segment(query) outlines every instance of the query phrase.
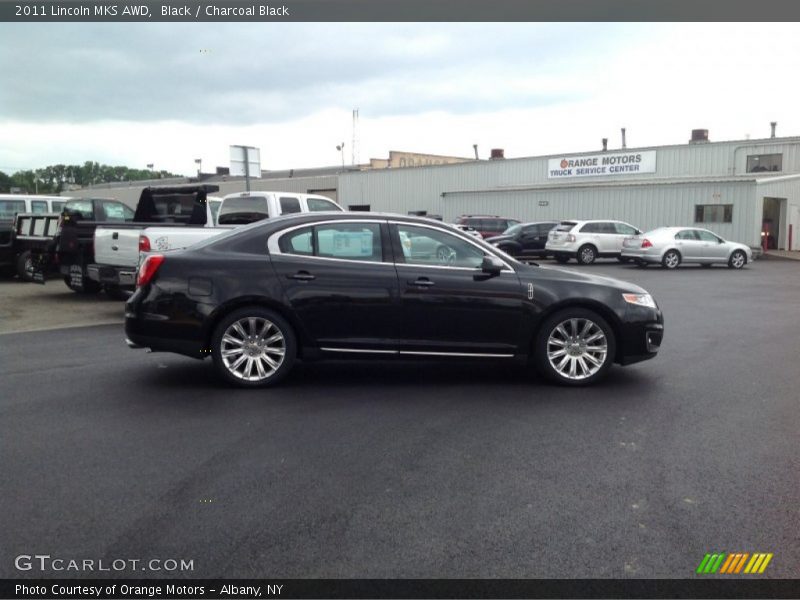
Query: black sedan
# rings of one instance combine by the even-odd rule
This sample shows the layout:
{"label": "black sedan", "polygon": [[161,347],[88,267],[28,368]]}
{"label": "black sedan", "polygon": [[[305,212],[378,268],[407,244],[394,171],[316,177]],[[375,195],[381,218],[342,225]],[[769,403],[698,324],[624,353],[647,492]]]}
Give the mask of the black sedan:
{"label": "black sedan", "polygon": [[549,231],[560,223],[553,221],[545,222],[519,223],[510,227],[500,235],[487,238],[486,241],[499,248],[511,256],[519,258],[526,257],[546,257],[548,253],[545,248]]}
{"label": "black sedan", "polygon": [[627,364],[655,357],[663,336],[663,315],[647,291],[631,283],[564,270],[521,264],[485,242],[442,223],[422,218],[370,213],[314,213],[282,217],[238,228],[185,250],[147,255],[138,272],[137,290],[125,305],[127,344],[204,359],[210,355],[220,375],[229,382],[248,387],[272,385],[283,379],[297,359],[388,357],[504,359],[534,364],[543,375],[568,386],[592,383],[604,376],[613,363]]}

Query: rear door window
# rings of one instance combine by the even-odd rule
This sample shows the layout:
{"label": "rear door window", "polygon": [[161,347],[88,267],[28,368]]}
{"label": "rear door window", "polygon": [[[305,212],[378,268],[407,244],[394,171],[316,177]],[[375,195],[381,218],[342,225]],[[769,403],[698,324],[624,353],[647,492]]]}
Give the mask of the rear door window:
{"label": "rear door window", "polygon": [[47,205],[47,201],[41,200],[35,200],[31,202],[31,212],[38,214],[47,213],[48,211]]}
{"label": "rear door window", "polygon": [[288,214],[299,213],[301,212],[301,208],[299,199],[295,197],[280,197],[281,214]]}
{"label": "rear door window", "polygon": [[581,229],[581,233],[602,233],[602,223],[586,223]]}
{"label": "rear door window", "polygon": [[680,240],[689,240],[693,241],[697,239],[694,230],[682,230],[675,235],[675,239]]}
{"label": "rear door window", "polygon": [[61,212],[65,203],[64,201],[51,201],[51,207],[52,212]]}

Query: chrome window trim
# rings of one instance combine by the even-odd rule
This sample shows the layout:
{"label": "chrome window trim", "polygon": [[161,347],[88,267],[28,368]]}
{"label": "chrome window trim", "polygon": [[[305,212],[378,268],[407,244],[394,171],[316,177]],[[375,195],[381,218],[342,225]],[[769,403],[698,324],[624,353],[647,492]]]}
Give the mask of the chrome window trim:
{"label": "chrome window trim", "polygon": [[267,240],[267,248],[270,255],[301,257],[307,259],[351,263],[428,268],[458,270],[474,272],[480,271],[480,267],[454,267],[450,266],[411,264],[403,262],[377,261],[363,261],[352,259],[321,257],[310,255],[285,253],[280,250],[279,243],[280,238],[298,229],[332,223],[361,223],[381,225],[385,223],[397,225],[405,225],[421,227],[443,232],[468,242],[485,254],[489,254],[497,258],[503,263],[504,267],[500,274],[516,272],[501,256],[482,247],[474,242],[468,234],[461,234],[460,230],[453,228],[452,232],[441,227],[421,223],[375,219],[337,219],[335,220],[314,221],[297,225],[272,233]]}
{"label": "chrome window trim", "polygon": [[361,353],[384,354],[399,354],[399,350],[388,350],[366,349],[337,348],[324,347],[320,347],[320,350],[330,352],[355,353]]}

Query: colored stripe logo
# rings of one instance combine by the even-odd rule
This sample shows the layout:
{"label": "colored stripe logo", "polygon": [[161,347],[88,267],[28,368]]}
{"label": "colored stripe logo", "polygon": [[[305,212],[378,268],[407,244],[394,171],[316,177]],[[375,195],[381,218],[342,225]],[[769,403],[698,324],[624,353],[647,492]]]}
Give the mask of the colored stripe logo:
{"label": "colored stripe logo", "polygon": [[696,574],[759,574],[763,573],[773,557],[773,553],[707,553],[697,568]]}

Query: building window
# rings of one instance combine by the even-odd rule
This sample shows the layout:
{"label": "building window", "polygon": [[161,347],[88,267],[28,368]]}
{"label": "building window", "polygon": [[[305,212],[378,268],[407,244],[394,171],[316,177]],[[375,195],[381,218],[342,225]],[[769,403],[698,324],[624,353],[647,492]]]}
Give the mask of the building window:
{"label": "building window", "polygon": [[782,154],[766,154],[762,155],[748,155],[746,170],[748,173],[757,172],[777,172],[782,171]]}
{"label": "building window", "polygon": [[732,223],[733,204],[715,204],[713,205],[695,205],[695,223]]}

